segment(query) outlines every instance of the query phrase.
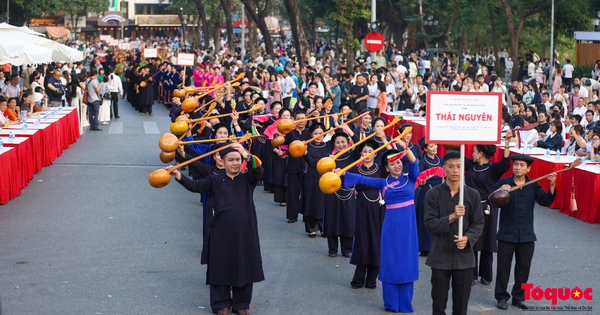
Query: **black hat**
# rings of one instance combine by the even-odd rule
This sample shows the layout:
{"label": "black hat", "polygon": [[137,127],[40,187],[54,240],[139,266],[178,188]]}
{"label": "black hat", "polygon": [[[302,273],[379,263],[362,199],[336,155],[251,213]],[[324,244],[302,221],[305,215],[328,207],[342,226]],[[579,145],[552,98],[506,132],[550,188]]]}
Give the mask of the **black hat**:
{"label": "black hat", "polygon": [[258,92],[254,89],[249,87],[247,88],[243,91],[243,94],[247,94],[245,93],[250,92],[252,96],[253,93],[254,94],[258,94]]}
{"label": "black hat", "polygon": [[379,147],[379,143],[372,138],[368,139],[356,147],[353,152],[353,156],[355,160],[361,158],[361,153],[365,146],[368,146],[374,149],[374,150],[378,148]]}
{"label": "black hat", "polygon": [[[228,154],[232,152],[236,152],[240,153],[237,150],[233,149],[230,147],[229,147],[225,149],[219,152],[218,152],[221,158],[223,158]],[[225,142],[227,143],[221,143],[215,144],[211,146],[211,151],[213,151],[220,148],[230,144],[230,142]]]}
{"label": "black hat", "polygon": [[342,131],[336,131],[332,136],[329,142],[331,143],[332,148],[334,147],[334,143],[336,138],[339,137],[343,137],[347,139],[349,142],[349,135]]}
{"label": "black hat", "polygon": [[368,112],[370,113],[370,110],[368,109],[364,109],[360,111],[359,114],[360,115],[361,115]]}
{"label": "black hat", "polygon": [[[216,131],[221,128],[225,128],[227,130],[228,134],[231,134],[231,130],[230,130],[229,126],[226,125],[222,123],[218,123],[213,126],[212,127],[213,131],[217,132]],[[215,136],[215,134],[212,135]]]}
{"label": "black hat", "polygon": [[387,122],[385,118],[381,117],[377,117],[373,119],[371,123],[371,126],[374,126],[376,122],[380,120],[383,121],[384,127],[387,123]]}
{"label": "black hat", "polygon": [[518,161],[517,160],[526,162],[529,167],[534,161],[535,161],[533,157],[523,154],[518,154],[511,156],[511,160],[516,161]]}
{"label": "black hat", "polygon": [[398,131],[400,135],[405,129],[405,128],[409,127],[413,127],[412,126],[410,123],[406,123],[398,126]]}
{"label": "black hat", "polygon": [[260,96],[254,100],[253,104],[257,104],[261,99],[263,101],[265,105],[268,103],[268,100],[265,98],[261,96]]}

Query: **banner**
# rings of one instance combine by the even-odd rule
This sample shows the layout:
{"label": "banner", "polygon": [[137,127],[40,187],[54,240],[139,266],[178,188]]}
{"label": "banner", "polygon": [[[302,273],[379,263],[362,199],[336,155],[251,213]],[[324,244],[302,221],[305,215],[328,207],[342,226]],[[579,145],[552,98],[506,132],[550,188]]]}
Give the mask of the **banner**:
{"label": "banner", "polygon": [[157,49],[151,48],[147,48],[143,50],[144,58],[156,58],[158,57],[158,53]]}
{"label": "banner", "polygon": [[427,106],[426,142],[440,144],[495,144],[500,143],[501,136],[502,108],[502,94],[485,92],[439,92],[429,91],[427,95]]}
{"label": "banner", "polygon": [[177,56],[177,65],[186,66],[194,66],[195,56],[194,54],[180,53]]}

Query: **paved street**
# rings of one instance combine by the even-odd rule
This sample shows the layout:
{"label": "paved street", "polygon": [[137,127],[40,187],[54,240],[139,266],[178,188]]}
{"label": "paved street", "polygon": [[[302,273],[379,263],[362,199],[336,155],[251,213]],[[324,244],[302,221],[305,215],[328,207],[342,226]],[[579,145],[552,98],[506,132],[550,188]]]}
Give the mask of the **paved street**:
{"label": "paved street", "polygon": [[[205,284],[206,267],[200,265],[201,232],[201,209],[198,195],[190,193],[174,181],[163,189],[154,189],[147,182],[148,173],[165,165],[159,161],[157,144],[160,134],[168,132],[170,121],[161,105],[154,105],[155,117],[141,117],[127,103],[121,102],[121,119],[114,121],[101,132],[87,132],[52,165],[41,170],[19,197],[0,207],[0,298],[2,315],[45,314],[210,314],[208,288]],[[273,203],[272,195],[259,189],[255,192],[266,281],[254,285],[252,314],[384,314],[380,288],[352,290],[349,285],[354,269],[344,257],[328,258],[325,238],[307,238],[302,223],[286,224],[284,208]],[[600,312],[600,233],[600,225],[592,225],[539,206],[536,210],[536,230],[538,238],[530,279],[536,286],[594,288],[594,301],[558,301],[559,306],[593,306],[595,313]],[[514,314],[521,311],[511,306],[508,311],[496,310],[492,286],[478,284],[473,288],[469,310],[471,314]],[[431,314],[430,271],[421,257],[420,280],[415,283],[414,306],[416,314]],[[551,305],[548,300],[530,302],[534,305]]]}

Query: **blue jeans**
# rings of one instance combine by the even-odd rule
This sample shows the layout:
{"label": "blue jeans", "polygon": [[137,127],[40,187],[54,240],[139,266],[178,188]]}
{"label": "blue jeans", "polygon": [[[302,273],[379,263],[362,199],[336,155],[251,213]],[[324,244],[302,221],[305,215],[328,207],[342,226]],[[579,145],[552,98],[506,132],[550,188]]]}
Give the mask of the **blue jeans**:
{"label": "blue jeans", "polygon": [[98,129],[98,118],[99,112],[100,102],[101,101],[97,100],[88,105],[88,111],[90,123],[90,129]]}

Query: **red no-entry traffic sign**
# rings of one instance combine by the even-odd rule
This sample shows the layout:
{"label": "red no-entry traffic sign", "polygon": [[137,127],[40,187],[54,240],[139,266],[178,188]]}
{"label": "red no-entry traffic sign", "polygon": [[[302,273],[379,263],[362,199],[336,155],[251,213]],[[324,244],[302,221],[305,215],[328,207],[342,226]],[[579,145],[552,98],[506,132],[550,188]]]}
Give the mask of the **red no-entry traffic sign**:
{"label": "red no-entry traffic sign", "polygon": [[385,42],[384,38],[382,34],[377,32],[370,32],[365,36],[364,41],[365,47],[368,51],[373,52],[377,52],[383,48]]}

